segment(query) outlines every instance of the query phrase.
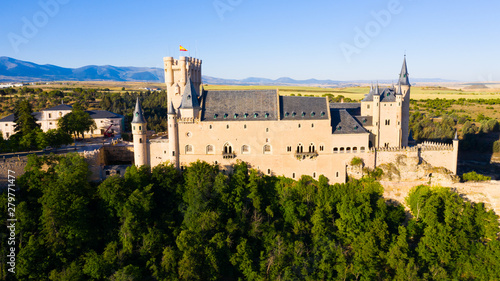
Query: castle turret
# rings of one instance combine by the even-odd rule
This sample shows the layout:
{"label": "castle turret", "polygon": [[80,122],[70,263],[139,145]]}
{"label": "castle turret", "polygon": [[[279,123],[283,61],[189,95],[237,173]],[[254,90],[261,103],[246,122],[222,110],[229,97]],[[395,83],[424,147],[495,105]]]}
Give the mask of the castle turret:
{"label": "castle turret", "polygon": [[135,165],[138,166],[149,165],[148,149],[147,144],[147,134],[146,136],[147,128],[147,123],[144,117],[139,98],[137,98],[135,109],[133,115],[133,119],[131,123],[132,128],[134,151],[134,157]]}
{"label": "castle turret", "polygon": [[180,114],[181,119],[193,119],[198,118],[198,114],[200,110],[199,96],[198,95],[197,90],[191,78],[189,76],[184,92],[182,96],[181,104],[179,108]]}
{"label": "castle turret", "polygon": [[179,164],[178,141],[178,133],[177,120],[175,111],[172,101],[169,106],[168,113],[168,128],[169,150],[169,161],[177,168],[179,168]]}
{"label": "castle turret", "polygon": [[379,88],[378,81],[375,90],[374,88],[373,101],[373,121],[372,121],[374,125],[373,134],[375,135],[374,144],[372,144],[376,147],[379,147],[380,145],[380,93]]}
{"label": "castle turret", "polygon": [[192,84],[197,91],[199,91],[202,81],[201,65],[202,61],[196,58],[180,56],[178,60],[174,59],[171,57],[165,57],[164,60],[165,82],[167,87],[168,104],[173,103],[174,108],[179,108],[182,98],[182,92],[183,94],[191,77]]}
{"label": "castle turret", "polygon": [[402,127],[401,125],[402,131],[402,137],[401,146],[405,147],[408,146],[409,128],[409,120],[410,92],[411,86],[409,80],[409,75],[407,70],[406,55],[405,55],[401,71],[399,77],[399,85],[402,96],[403,94],[402,105]]}

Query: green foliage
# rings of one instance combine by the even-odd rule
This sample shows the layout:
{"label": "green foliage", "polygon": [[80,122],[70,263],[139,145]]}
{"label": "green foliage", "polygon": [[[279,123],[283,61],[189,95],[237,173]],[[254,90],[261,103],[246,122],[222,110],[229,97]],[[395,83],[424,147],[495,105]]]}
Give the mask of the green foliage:
{"label": "green foliage", "polygon": [[491,177],[476,173],[475,171],[470,171],[472,172],[464,173],[462,176],[463,181],[472,181],[476,182],[483,181],[487,181],[491,180]]}
{"label": "green foliage", "polygon": [[[472,204],[446,189],[435,189],[423,186],[416,188],[407,199],[414,218],[407,218],[404,207],[385,201],[381,184],[370,178],[332,185],[321,175],[317,181],[307,175],[296,181],[288,178],[263,176],[243,162],[236,163],[225,174],[218,166],[199,161],[188,165],[182,174],[168,163],[152,168],[131,166],[123,177],[113,176],[98,184],[87,183],[88,167],[80,156],[73,154],[66,156],[29,157],[26,173],[18,179],[19,191],[17,214],[19,222],[19,251],[16,277],[20,280],[322,280],[410,280],[440,279],[495,280],[500,278],[498,254],[500,247],[497,235],[499,228],[497,217],[481,204]],[[6,219],[6,196],[0,196],[1,219]]]}
{"label": "green foliage", "polygon": [[85,112],[80,104],[74,104],[71,112],[65,115],[58,120],[58,127],[63,131],[69,134],[73,134],[76,137],[80,136],[84,137],[84,133],[92,130],[97,129],[97,127],[94,120],[90,117],[89,113]]}
{"label": "green foliage", "polygon": [[354,159],[353,157],[350,163],[351,166],[354,166],[363,165],[363,159],[362,159],[358,157],[354,157]]}

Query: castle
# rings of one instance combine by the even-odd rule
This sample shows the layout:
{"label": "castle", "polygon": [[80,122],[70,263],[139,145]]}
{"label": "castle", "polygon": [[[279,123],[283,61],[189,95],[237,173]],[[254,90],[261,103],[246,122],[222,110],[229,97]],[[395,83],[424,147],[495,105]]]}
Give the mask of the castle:
{"label": "castle", "polygon": [[280,96],[278,90],[208,91],[202,89],[201,60],[189,57],[172,58],[165,57],[164,64],[168,101],[168,137],[151,138],[147,136],[147,125],[139,100],[137,101],[132,122],[132,128],[135,166],[147,165],[153,167],[167,160],[180,169],[192,162],[200,160],[219,165],[223,170],[230,170],[232,165],[239,160],[246,162],[252,167],[268,175],[281,175],[295,179],[307,174],[316,179],[323,174],[332,182],[344,183],[347,178],[347,170],[354,157],[362,158],[365,167],[374,168],[383,163],[391,163],[400,155],[417,158],[435,166],[444,167],[456,175],[458,155],[458,138],[450,145],[429,143],[408,148],[409,128],[409,109],[411,88],[405,56],[397,85],[387,88],[372,86],[369,92],[360,103],[332,103],[325,97]]}

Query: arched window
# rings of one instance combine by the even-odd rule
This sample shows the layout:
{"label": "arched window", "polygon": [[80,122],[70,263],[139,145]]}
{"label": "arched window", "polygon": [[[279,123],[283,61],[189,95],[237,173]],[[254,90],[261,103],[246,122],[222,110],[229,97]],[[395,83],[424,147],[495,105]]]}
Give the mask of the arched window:
{"label": "arched window", "polygon": [[226,154],[232,154],[233,152],[232,146],[228,143],[225,143],[223,149],[223,153]]}
{"label": "arched window", "polygon": [[334,148],[333,149],[333,153],[338,153],[338,148],[336,147]]}
{"label": "arched window", "polygon": [[351,153],[351,148],[349,147],[346,148],[346,153]]}
{"label": "arched window", "polygon": [[247,145],[243,145],[241,148],[241,153],[244,154],[249,154],[250,152],[250,147]]}
{"label": "arched window", "polygon": [[265,145],[264,145],[263,149],[263,153],[266,154],[270,154],[271,152],[271,146],[267,144]]}
{"label": "arched window", "polygon": [[309,147],[309,153],[311,153],[315,152],[315,146],[312,142]]}
{"label": "arched window", "polygon": [[185,152],[186,154],[190,154],[193,153],[193,146],[191,145],[186,145],[185,148]]}
{"label": "arched window", "polygon": [[299,143],[297,147],[297,151],[295,152],[299,153],[303,153],[303,145]]}
{"label": "arched window", "polygon": [[365,148],[363,145],[360,149],[360,152],[365,152]]}
{"label": "arched window", "polygon": [[214,146],[212,145],[207,145],[206,148],[206,154],[214,154]]}
{"label": "arched window", "polygon": [[344,153],[344,147],[341,147],[340,149],[340,153]]}
{"label": "arched window", "polygon": [[142,138],[139,138],[139,142],[142,143]]}
{"label": "arched window", "polygon": [[353,147],[352,150],[353,153],[357,153],[357,147]]}

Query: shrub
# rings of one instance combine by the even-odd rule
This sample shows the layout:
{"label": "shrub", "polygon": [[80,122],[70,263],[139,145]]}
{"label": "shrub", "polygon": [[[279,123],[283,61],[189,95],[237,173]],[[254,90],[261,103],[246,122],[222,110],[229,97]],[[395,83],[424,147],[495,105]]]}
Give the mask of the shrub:
{"label": "shrub", "polygon": [[462,176],[462,178],[465,182],[472,181],[476,182],[483,181],[487,181],[491,180],[491,177],[485,176],[481,174],[479,174],[474,171],[468,173],[464,173]]}
{"label": "shrub", "polygon": [[363,164],[363,160],[362,159],[358,157],[354,157],[354,159],[353,157],[350,163],[351,166],[356,166],[361,165]]}
{"label": "shrub", "polygon": [[498,152],[500,152],[500,140],[498,140],[494,142],[493,147],[493,153]]}

